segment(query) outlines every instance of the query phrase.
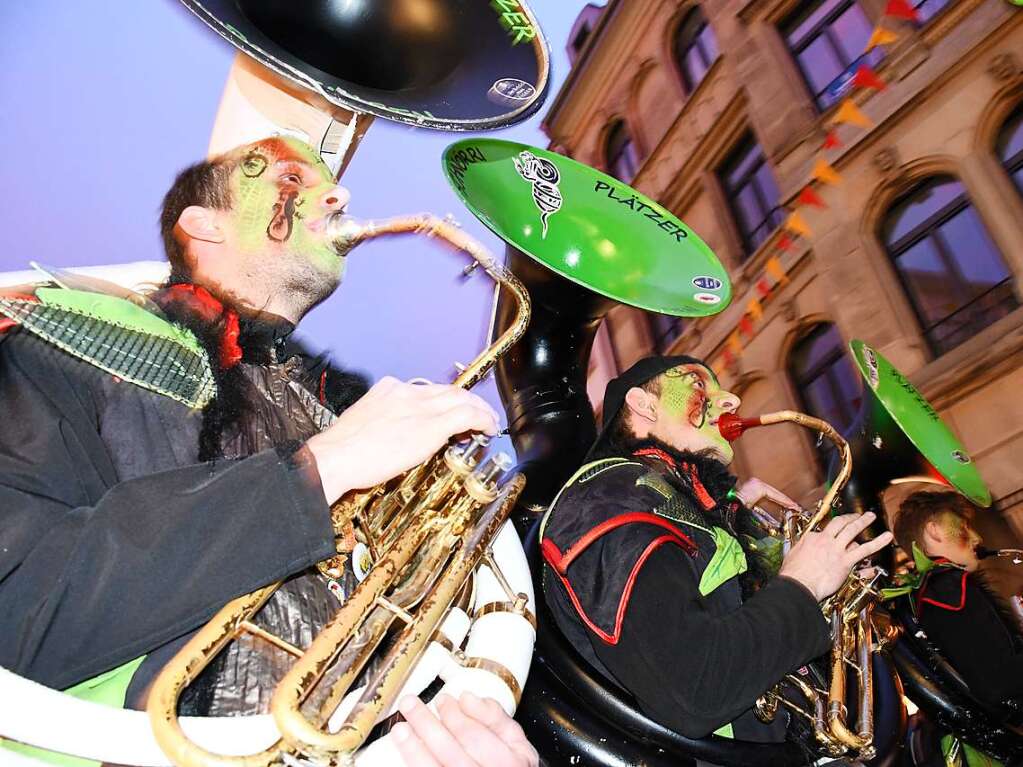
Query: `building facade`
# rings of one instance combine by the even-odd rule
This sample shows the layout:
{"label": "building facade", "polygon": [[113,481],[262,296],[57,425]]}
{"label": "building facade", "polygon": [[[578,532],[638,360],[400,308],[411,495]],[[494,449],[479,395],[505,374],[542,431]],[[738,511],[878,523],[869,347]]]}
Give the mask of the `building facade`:
{"label": "building facade", "polygon": [[[843,428],[857,410],[860,392],[845,346],[860,338],[879,350],[915,384],[964,442],[993,493],[996,511],[983,524],[996,546],[1023,539],[1023,120],[1023,9],[1005,0],[908,0],[917,20],[885,18],[888,0],[609,0],[604,9],[587,8],[569,43],[574,66],[544,122],[553,148],[629,183],[682,218],[714,250],[731,275],[734,298],[727,310],[713,317],[680,321],[625,307],[614,308],[597,339],[591,364],[590,395],[596,403],[607,379],[650,352],[685,352],[719,363],[772,258],[778,258],[785,275],[742,338],[743,350],[724,370],[722,384],[742,397],[747,414],[790,408],[813,412]],[[737,474],[762,478],[809,505],[820,495],[824,462],[811,436],[796,426],[750,431],[737,445]],[[887,84],[882,90],[856,89],[852,98],[871,126],[839,125],[826,157],[841,183],[814,187],[826,207],[799,207],[810,233],[787,244],[783,223],[809,182],[850,74],[864,62]],[[863,55],[867,42],[881,21],[893,39]]]}

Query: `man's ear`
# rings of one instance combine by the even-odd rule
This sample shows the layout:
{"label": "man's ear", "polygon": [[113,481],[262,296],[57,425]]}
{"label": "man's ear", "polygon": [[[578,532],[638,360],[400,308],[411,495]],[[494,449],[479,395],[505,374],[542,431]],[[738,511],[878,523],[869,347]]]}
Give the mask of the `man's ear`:
{"label": "man's ear", "polygon": [[923,540],[920,543],[926,551],[930,549],[934,544],[941,544],[945,542],[947,537],[941,516],[933,516],[925,523],[921,532]]}
{"label": "man's ear", "polygon": [[625,403],[631,413],[637,417],[652,423],[656,421],[657,417],[656,406],[656,398],[652,396],[649,392],[639,387],[632,387],[627,392],[625,396]]}
{"label": "man's ear", "polygon": [[225,236],[219,218],[214,210],[200,206],[193,205],[185,208],[180,215],[177,222],[177,227],[190,238],[213,243],[223,243]]}

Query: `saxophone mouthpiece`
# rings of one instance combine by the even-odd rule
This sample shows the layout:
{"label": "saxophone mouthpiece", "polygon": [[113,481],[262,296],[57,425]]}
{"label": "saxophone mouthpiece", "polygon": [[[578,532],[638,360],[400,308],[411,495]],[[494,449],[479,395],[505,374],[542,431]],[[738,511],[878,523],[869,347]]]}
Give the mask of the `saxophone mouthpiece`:
{"label": "saxophone mouthpiece", "polygon": [[718,418],[717,425],[722,436],[729,442],[733,442],[739,438],[747,429],[757,427],[763,425],[759,417],[747,418],[743,418],[731,413],[725,413]]}

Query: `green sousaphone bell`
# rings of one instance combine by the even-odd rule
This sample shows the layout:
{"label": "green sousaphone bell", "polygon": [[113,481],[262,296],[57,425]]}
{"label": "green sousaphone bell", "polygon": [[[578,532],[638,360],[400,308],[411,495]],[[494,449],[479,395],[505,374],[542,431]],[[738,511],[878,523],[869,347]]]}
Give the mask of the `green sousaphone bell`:
{"label": "green sousaphone bell", "polygon": [[[497,364],[498,387],[509,418],[509,428],[527,483],[522,503],[536,512],[542,509],[581,462],[596,436],[596,425],[586,391],[588,359],[596,331],[605,313],[618,302],[663,314],[688,317],[712,315],[726,308],[732,296],[727,272],[707,245],[686,225],[663,206],[616,179],[559,154],[519,143],[483,138],[455,142],[443,154],[443,168],[449,182],[470,211],[508,244],[507,266],[527,285],[533,301],[533,315],[527,334]],[[500,333],[510,319],[510,308],[498,300],[494,333]]]}
{"label": "green sousaphone bell", "polygon": [[853,451],[853,474],[842,495],[844,511],[874,511],[882,520],[881,495],[892,482],[923,481],[945,485],[956,490],[978,506],[987,507],[991,505],[991,496],[971,457],[934,409],[898,369],[873,348],[860,340],[850,342],[851,355],[864,383],[863,403],[856,421],[845,435]]}

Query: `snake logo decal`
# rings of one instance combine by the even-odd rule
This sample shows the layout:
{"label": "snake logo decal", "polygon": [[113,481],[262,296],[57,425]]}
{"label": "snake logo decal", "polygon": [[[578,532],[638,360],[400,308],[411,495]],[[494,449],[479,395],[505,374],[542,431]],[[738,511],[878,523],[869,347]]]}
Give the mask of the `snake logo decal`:
{"label": "snake logo decal", "polygon": [[513,160],[516,170],[522,178],[531,183],[533,200],[541,214],[542,230],[542,239],[546,238],[549,216],[558,211],[562,204],[562,196],[559,188],[560,174],[556,166],[549,160],[538,157],[527,151],[522,151]]}

